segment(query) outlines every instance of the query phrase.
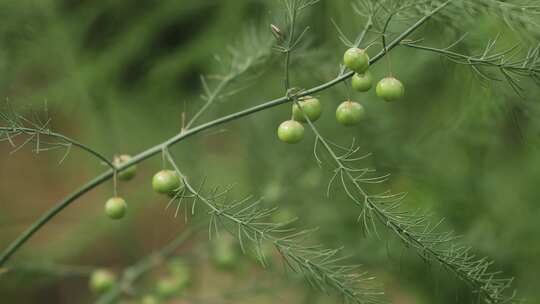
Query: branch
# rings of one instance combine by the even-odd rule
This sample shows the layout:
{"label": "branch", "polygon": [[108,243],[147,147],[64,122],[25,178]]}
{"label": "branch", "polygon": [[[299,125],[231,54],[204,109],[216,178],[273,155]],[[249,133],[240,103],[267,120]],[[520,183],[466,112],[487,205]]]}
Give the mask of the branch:
{"label": "branch", "polygon": [[10,267],[9,271],[6,271],[6,273],[0,273],[0,275],[8,275],[11,273],[19,273],[44,274],[52,276],[67,277],[88,277],[95,269],[95,267],[90,266],[68,265],[52,263],[40,263],[38,264],[31,264],[17,265]]}
{"label": "branch", "polygon": [[[214,120],[206,123],[201,124],[177,135],[164,142],[153,147],[135,156],[129,161],[117,167],[118,171],[124,170],[129,167],[162,152],[166,148],[201,132],[214,127],[285,103],[291,102],[296,99],[305,96],[314,94],[334,86],[353,76],[354,72],[349,72],[330,81],[301,92],[291,96],[285,96]],[[3,266],[8,260],[28,239],[57,214],[72,203],[77,199],[104,182],[113,177],[113,170],[108,170],[87,183],[61,201],[55,206],[39,218],[26,230],[20,235],[4,250],[0,256],[0,266]],[[388,51],[396,47],[402,41],[432,17],[448,5],[453,0],[448,0],[431,12],[420,19],[401,34],[387,46]],[[385,52],[381,51],[369,61],[371,65],[375,63],[385,56]]]}
{"label": "branch", "polygon": [[[27,140],[13,151],[18,150],[28,143],[33,141],[36,143],[36,147],[35,151],[38,153],[43,150],[47,150],[47,148],[43,149],[40,148],[40,136],[45,136],[51,138],[56,138],[64,143],[44,143],[56,147],[59,145],[67,147],[66,148],[68,152],[71,146],[72,145],[78,147],[94,156],[105,163],[111,168],[116,168],[104,155],[81,143],[64,135],[53,132],[48,127],[50,120],[40,125],[34,123],[20,115],[12,113],[12,117],[0,112],[0,119],[6,123],[6,126],[0,126],[0,141],[9,141],[14,146],[13,138],[14,138],[20,135],[25,135],[29,136]],[[26,126],[20,121],[25,121],[31,125],[30,127]]]}

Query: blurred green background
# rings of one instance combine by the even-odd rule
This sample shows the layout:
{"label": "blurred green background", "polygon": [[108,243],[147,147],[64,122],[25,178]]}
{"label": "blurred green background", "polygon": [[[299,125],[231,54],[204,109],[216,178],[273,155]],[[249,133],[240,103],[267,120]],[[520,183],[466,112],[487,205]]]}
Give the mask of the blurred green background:
{"label": "blurred green background", "polygon": [[[269,23],[279,23],[283,14],[278,1],[235,0],[163,1],[4,0],[0,2],[0,98],[13,104],[21,113],[42,112],[46,102],[53,129],[80,141],[111,157],[118,153],[136,154],[172,136],[180,131],[182,111],[192,116],[202,104],[200,76],[218,74],[224,67],[216,55],[226,58],[229,45],[237,45],[248,30],[261,27],[255,49],[269,45]],[[346,145],[355,136],[363,151],[374,153],[364,164],[392,176],[385,188],[410,193],[404,205],[410,210],[420,208],[432,211],[436,219],[445,218],[444,229],[453,230],[480,256],[488,256],[507,277],[514,277],[518,295],[534,303],[540,298],[538,270],[540,266],[540,208],[538,202],[540,198],[540,104],[538,87],[524,79],[521,84],[527,92],[520,98],[504,81],[485,86],[467,68],[441,59],[436,55],[399,47],[391,53],[393,72],[406,84],[406,99],[390,104],[380,102],[372,92],[360,96],[339,85],[319,94],[325,112],[317,125],[326,137]],[[472,303],[474,299],[467,287],[437,265],[426,265],[415,253],[403,247],[392,235],[365,236],[356,220],[359,211],[339,189],[329,199],[325,195],[330,171],[318,168],[313,156],[313,134],[296,146],[284,145],[276,139],[275,128],[290,115],[290,105],[282,105],[197,135],[171,149],[184,172],[196,179],[206,178],[209,185],[236,184],[234,194],[264,196],[267,202],[299,217],[299,227],[320,227],[314,236],[327,247],[344,247],[344,253],[378,277],[392,303]],[[95,298],[87,288],[86,275],[64,275],[40,267],[50,263],[110,268],[118,272],[154,250],[158,249],[184,229],[184,216],[174,217],[174,210],[164,210],[167,200],[155,195],[150,188],[149,178],[162,166],[160,156],[140,164],[136,180],[120,185],[120,192],[129,203],[129,216],[120,222],[111,222],[102,213],[103,203],[112,193],[111,181],[84,196],[40,230],[13,258],[10,264],[29,268],[0,275],[0,303],[91,303]],[[77,187],[107,168],[75,148],[61,167],[57,165],[62,152],[34,154],[29,146],[13,154],[8,143],[0,144],[0,250],[4,248],[36,218]],[[287,285],[287,276],[265,271],[247,257],[238,257],[232,270],[217,269],[211,263],[205,230],[180,249],[179,254],[188,260],[193,277],[191,286],[172,303],[197,303],[196,297],[220,296],[250,286],[254,277],[273,282],[270,293],[230,300],[215,300],[211,303],[268,303],[277,299],[287,303],[328,303],[336,300],[310,290],[302,283]],[[301,50],[292,57],[292,85],[306,89],[335,77],[345,47],[331,22],[332,18],[352,39],[361,29],[364,21],[350,9],[350,1],[321,1],[307,13],[301,24],[311,26]],[[533,39],[511,30],[494,16],[480,14],[470,21],[438,20],[421,29],[414,37],[423,37],[428,45],[445,46],[468,30],[469,36],[458,48],[463,52],[474,54],[499,33],[502,47]],[[256,67],[252,76],[233,85],[244,90],[213,105],[200,121],[206,121],[283,95],[283,73],[278,52],[273,52],[267,63]],[[345,128],[335,123],[334,110],[349,95],[366,106],[368,117],[359,127]],[[386,65],[382,60],[371,69],[378,79],[386,75]],[[149,286],[161,276],[159,271],[150,275],[142,286]],[[404,29],[405,23],[396,25],[394,30]]]}

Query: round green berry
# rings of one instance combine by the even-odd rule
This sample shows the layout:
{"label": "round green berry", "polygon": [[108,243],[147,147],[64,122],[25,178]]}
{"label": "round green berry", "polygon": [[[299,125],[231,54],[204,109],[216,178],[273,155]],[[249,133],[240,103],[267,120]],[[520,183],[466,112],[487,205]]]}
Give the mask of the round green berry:
{"label": "round green berry", "polygon": [[376,92],[377,96],[378,96],[386,101],[394,101],[399,99],[404,96],[405,90],[403,84],[397,79],[393,77],[386,77],[379,81],[376,88]]}
{"label": "round green berry", "polygon": [[167,194],[171,195],[176,191],[182,186],[182,181],[180,175],[176,171],[170,170],[163,170],[158,172],[153,176],[152,183],[152,187],[155,192],[162,194]]}
{"label": "round green berry", "polygon": [[360,104],[356,102],[349,101],[345,101],[339,105],[336,111],[336,118],[339,123],[346,126],[352,126],[358,124],[362,120],[365,115],[365,111],[364,107]]}
{"label": "round green berry", "polygon": [[109,218],[114,219],[120,219],[124,217],[126,213],[127,209],[127,205],[124,199],[123,199],[119,197],[115,197],[108,199],[105,205],[105,213]]}
{"label": "round green berry", "polygon": [[89,286],[92,291],[96,293],[103,293],[107,291],[114,286],[116,282],[116,278],[115,274],[108,270],[104,269],[98,269],[93,272],[90,277],[89,282]]}
{"label": "round green berry", "polygon": [[[137,168],[136,164],[131,166],[118,173],[118,178],[123,181],[128,181],[134,178],[136,174]],[[123,154],[125,155],[120,155],[114,158],[113,163],[114,165],[118,167],[131,160],[131,156],[129,155]]]}
{"label": "round green berry", "polygon": [[289,120],[280,124],[277,132],[278,134],[278,138],[282,141],[288,143],[296,143],[300,142],[303,138],[304,134],[304,128],[301,123],[294,120]]}
{"label": "round green berry", "polygon": [[165,298],[169,298],[179,294],[182,290],[182,288],[180,282],[177,278],[171,277],[166,277],[159,280],[156,285],[156,293],[161,297]]}
{"label": "round green berry", "polygon": [[299,122],[307,122],[305,116],[307,116],[311,122],[313,122],[319,119],[322,113],[322,107],[320,101],[316,98],[309,96],[301,98],[298,102],[293,105],[293,109],[292,111],[293,115],[293,119]]}
{"label": "round green berry", "polygon": [[224,236],[219,238],[214,239],[212,243],[212,259],[216,267],[220,269],[226,270],[230,270],[234,268],[237,264],[238,253],[233,239]]}
{"label": "round green berry", "polygon": [[351,83],[353,89],[359,92],[366,92],[370,90],[372,88],[373,78],[370,72],[368,71],[367,71],[363,74],[361,74],[355,73],[352,78]]}
{"label": "round green berry", "polygon": [[367,53],[364,49],[354,47],[348,49],[344,54],[343,58],[343,62],[346,67],[355,72],[361,74],[365,73],[369,67],[369,57]]}
{"label": "round green berry", "polygon": [[236,259],[236,255],[232,252],[230,251],[226,251],[222,250],[222,251],[217,252],[214,257],[214,261],[216,264],[216,266],[222,269],[231,269],[234,267]]}
{"label": "round green berry", "polygon": [[185,261],[180,258],[176,257],[178,258],[171,259],[168,263],[169,274],[170,272],[171,276],[173,276],[178,280],[181,287],[185,287],[189,286],[191,282],[190,269],[188,265]]}
{"label": "round green berry", "polygon": [[160,302],[157,297],[156,297],[152,295],[146,295],[141,299],[140,304],[159,304]]}

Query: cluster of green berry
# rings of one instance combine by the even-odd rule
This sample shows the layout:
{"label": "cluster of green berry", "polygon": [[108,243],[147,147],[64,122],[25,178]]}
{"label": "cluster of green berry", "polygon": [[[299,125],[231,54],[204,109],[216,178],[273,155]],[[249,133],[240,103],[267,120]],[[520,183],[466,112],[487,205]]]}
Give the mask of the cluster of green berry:
{"label": "cluster of green berry", "polygon": [[[167,273],[156,282],[155,286],[152,290],[152,292],[141,297],[140,302],[142,304],[155,304],[159,303],[163,300],[171,298],[180,295],[190,285],[191,281],[190,269],[185,262],[180,258],[176,257],[168,261],[167,266]],[[91,273],[89,280],[89,286],[92,291],[97,294],[103,294],[108,292],[114,287],[118,285],[118,279],[115,273],[107,269],[97,269]]]}
{"label": "cluster of green berry", "polygon": [[[280,140],[287,143],[298,143],[303,139],[304,131],[303,123],[307,122],[308,118],[312,123],[321,117],[322,113],[322,107],[320,101],[316,98],[309,96],[304,96],[294,103],[292,110],[292,119],[282,122],[278,128],[277,134]],[[354,72],[351,82],[352,88],[359,92],[367,92],[373,87],[373,77],[369,70],[370,60],[368,54],[364,49],[356,48],[350,48],[345,53],[343,57],[343,62],[346,67]],[[365,109],[360,103],[348,100],[341,103],[336,110],[336,120],[341,124],[345,126],[353,126],[358,124],[365,116]],[[399,80],[391,76],[388,76],[379,81],[376,87],[376,95],[388,102],[398,100],[404,96],[404,86]]]}
{"label": "cluster of green berry", "polygon": [[176,257],[167,262],[167,267],[168,271],[166,275],[158,280],[155,287],[155,294],[161,299],[168,299],[182,294],[185,290],[191,283],[190,269],[185,261],[180,258]]}
{"label": "cluster of green berry", "polygon": [[[183,184],[181,177],[176,171],[170,170],[161,170],[154,175],[152,179],[152,187],[154,191],[160,194],[166,194],[172,197],[174,197]],[[105,214],[112,219],[120,219],[124,217],[127,211],[127,205],[125,200],[121,197],[116,196],[109,199],[105,204]],[[129,181],[135,177],[137,169],[136,165],[133,165],[118,173],[117,178],[122,181]],[[121,155],[114,158],[113,164],[118,167],[130,161],[131,157],[128,155]]]}
{"label": "cluster of green berry", "polygon": [[[353,89],[359,92],[368,92],[372,87],[373,77],[369,70],[370,61],[367,52],[363,49],[353,47],[347,50],[344,55],[343,60],[344,65],[355,73],[352,78],[351,83]],[[403,85],[399,80],[392,76],[388,76],[379,81],[376,87],[376,92],[377,96],[388,102],[395,101],[402,98],[404,96],[405,90]]]}

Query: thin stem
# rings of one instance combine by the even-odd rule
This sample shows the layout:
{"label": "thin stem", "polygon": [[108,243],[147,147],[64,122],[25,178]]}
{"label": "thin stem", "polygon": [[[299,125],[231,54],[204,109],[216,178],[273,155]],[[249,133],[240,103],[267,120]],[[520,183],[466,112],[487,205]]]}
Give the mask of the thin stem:
{"label": "thin stem", "polygon": [[294,38],[296,22],[297,14],[297,10],[296,6],[297,4],[296,0],[294,0],[293,5],[292,9],[291,7],[292,12],[290,23],[290,29],[287,46],[285,54],[285,71],[284,73],[285,79],[284,83],[285,87],[285,92],[287,95],[290,88],[290,71],[289,73],[290,60]]}
{"label": "thin stem", "polygon": [[387,65],[389,76],[392,76],[392,72],[391,59],[389,54],[388,53],[388,51],[386,43],[386,32],[390,24],[392,17],[396,14],[394,13],[393,13],[389,15],[385,23],[381,37],[382,37],[383,51],[389,56],[386,56]]}
{"label": "thin stem", "polygon": [[42,264],[32,264],[16,265],[11,267],[8,273],[9,274],[10,272],[17,273],[21,272],[28,273],[46,274],[46,275],[62,277],[86,277],[90,275],[95,269],[95,267],[91,266],[68,265],[52,263],[46,263]]}
{"label": "thin stem", "polygon": [[[168,140],[149,149],[135,156],[129,161],[117,167],[117,170],[122,171],[133,165],[141,162],[161,152],[163,149],[210,128],[265,110],[291,101],[295,98],[311,95],[329,88],[353,76],[354,72],[349,72],[332,80],[301,92],[293,96],[286,96],[231,114],[225,116],[189,129],[182,133],[176,135]],[[13,254],[35,233],[44,225],[70,204],[83,195],[112,177],[113,173],[113,169],[110,169],[90,181],[61,201],[55,206],[40,217],[26,230],[20,235],[4,250],[0,256],[0,266],[4,265]],[[433,16],[449,4],[453,0],[448,0],[432,11],[423,17],[402,33],[388,45],[387,51],[391,50]],[[386,52],[381,51],[369,61],[373,64],[383,58]]]}
{"label": "thin stem", "polygon": [[190,128],[200,117],[208,108],[215,100],[221,91],[224,89],[231,79],[231,77],[224,77],[219,83],[210,96],[207,97],[207,101],[206,102],[200,109],[191,119],[187,124],[186,126],[181,129],[185,130]]}
{"label": "thin stem", "polygon": [[165,156],[166,151],[166,147],[163,147],[161,153],[162,170],[165,170],[167,168],[166,161],[166,154]]}
{"label": "thin stem", "polygon": [[0,127],[0,131],[13,133],[14,132],[21,132],[25,134],[32,135],[38,134],[56,138],[60,139],[68,143],[78,147],[87,152],[93,155],[102,161],[106,164],[111,168],[115,168],[115,165],[106,157],[100,153],[93,149],[81,143],[62,134],[51,132],[48,130],[43,130],[34,128],[22,127]]}
{"label": "thin stem", "polygon": [[483,58],[478,58],[471,56],[451,51],[448,48],[442,49],[420,45],[413,43],[405,42],[401,45],[408,47],[420,50],[432,52],[437,53],[450,59],[454,62],[467,65],[480,65],[504,69],[513,70],[521,72],[530,73],[540,73],[540,67],[535,67],[526,64],[529,63],[526,58],[523,62],[519,62],[515,64],[500,61],[501,57],[498,55],[494,58],[489,59]]}
{"label": "thin stem", "polygon": [[113,195],[114,197],[118,197],[118,172],[115,168],[115,170],[113,170]]}
{"label": "thin stem", "polygon": [[[364,40],[366,35],[373,25],[373,20],[371,14],[368,18],[367,22],[365,24],[363,29],[357,38],[355,42],[354,47],[360,47],[360,46]],[[342,64],[339,75],[343,75],[347,68],[343,65]],[[349,86],[346,87],[349,88]]]}

